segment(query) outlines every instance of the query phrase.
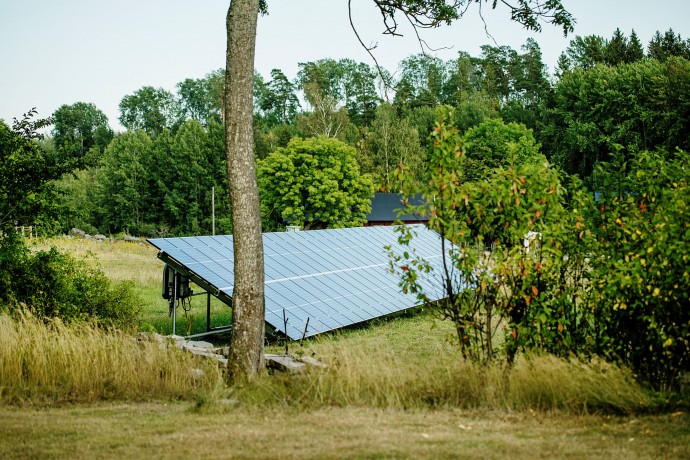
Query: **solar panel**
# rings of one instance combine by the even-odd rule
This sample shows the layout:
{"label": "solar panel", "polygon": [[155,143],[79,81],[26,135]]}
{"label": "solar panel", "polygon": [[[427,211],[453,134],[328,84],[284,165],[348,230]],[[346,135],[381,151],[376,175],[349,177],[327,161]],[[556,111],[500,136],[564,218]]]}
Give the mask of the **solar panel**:
{"label": "solar panel", "polygon": [[[414,251],[436,269],[429,275],[420,274],[427,296],[433,300],[443,298],[442,283],[431,278],[441,272],[441,247],[439,235],[422,225],[415,225],[411,227],[416,235],[408,247],[400,246],[394,227],[383,226],[289,232],[263,233],[265,265],[265,319],[268,324],[295,340],[366,321],[415,306],[419,303],[414,294],[404,294],[398,286],[399,278],[388,271],[388,253],[384,246],[389,246],[397,254]],[[149,239],[149,243],[159,249],[159,258],[175,268],[189,273],[194,281],[213,295],[228,303],[232,296],[234,275],[233,236],[203,236],[199,237],[164,238]]]}

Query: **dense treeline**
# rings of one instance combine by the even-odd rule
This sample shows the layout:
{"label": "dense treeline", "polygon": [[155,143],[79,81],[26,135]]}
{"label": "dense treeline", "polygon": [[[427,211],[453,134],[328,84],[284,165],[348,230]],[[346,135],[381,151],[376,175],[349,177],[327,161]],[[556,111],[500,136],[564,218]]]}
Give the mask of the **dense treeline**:
{"label": "dense treeline", "polygon": [[[426,55],[414,55],[403,60],[394,76],[385,70],[380,75],[371,66],[348,59],[324,59],[299,64],[298,76],[292,81],[279,69],[272,70],[269,76],[255,75],[255,157],[263,161],[278,149],[287,147],[293,138],[328,137],[349,145],[348,151],[375,190],[396,191],[401,188],[393,171],[402,163],[419,178],[427,165],[428,135],[433,127],[436,107],[443,104],[455,107],[455,127],[467,136],[468,159],[465,163],[467,177],[478,179],[504,155],[496,145],[507,142],[534,145],[550,162],[579,177],[593,190],[598,187],[593,172],[597,163],[610,160],[609,153],[619,146],[630,159],[642,151],[660,149],[666,152],[690,149],[690,42],[671,31],[655,34],[645,49],[634,31],[628,36],[617,29],[609,40],[598,36],[576,37],[561,56],[553,78],[547,71],[538,44],[530,39],[518,51],[506,46],[483,46],[479,57],[462,52],[448,62]],[[41,145],[57,161],[71,165],[71,172],[48,184],[40,194],[24,197],[15,218],[19,224],[38,224],[44,233],[59,233],[76,226],[92,233],[133,233],[145,235],[209,234],[212,230],[211,192],[215,190],[216,233],[231,231],[222,122],[223,72],[219,69],[199,79],[188,79],[178,84],[175,93],[148,85],[121,99],[119,120],[126,132],[114,134],[104,114],[92,104],[82,103],[61,106],[54,114],[52,136]],[[267,229],[289,220],[263,199]],[[277,196],[278,190],[262,190],[263,196]],[[322,224],[333,221],[325,215]]]}

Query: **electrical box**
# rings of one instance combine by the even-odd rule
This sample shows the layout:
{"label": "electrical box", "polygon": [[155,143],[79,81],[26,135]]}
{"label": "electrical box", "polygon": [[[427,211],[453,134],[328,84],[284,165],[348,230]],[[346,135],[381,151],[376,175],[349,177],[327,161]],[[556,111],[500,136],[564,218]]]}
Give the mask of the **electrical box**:
{"label": "electrical box", "polygon": [[168,265],[164,266],[162,280],[162,297],[167,300],[173,299],[173,296],[178,299],[183,299],[192,296],[193,292],[190,288],[189,282],[189,277],[177,272],[171,267]]}

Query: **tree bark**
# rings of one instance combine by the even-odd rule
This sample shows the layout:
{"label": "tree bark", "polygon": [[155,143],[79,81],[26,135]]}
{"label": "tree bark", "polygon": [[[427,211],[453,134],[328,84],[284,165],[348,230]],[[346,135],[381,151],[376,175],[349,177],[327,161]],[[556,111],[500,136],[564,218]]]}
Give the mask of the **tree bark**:
{"label": "tree bark", "polygon": [[260,209],[253,151],[253,100],[252,91],[257,22],[259,9],[259,0],[231,0],[226,22],[227,32],[226,79],[224,113],[228,178],[231,199],[234,242],[234,280],[232,330],[229,364],[230,375],[233,380],[251,378],[263,369],[264,321],[264,264]]}

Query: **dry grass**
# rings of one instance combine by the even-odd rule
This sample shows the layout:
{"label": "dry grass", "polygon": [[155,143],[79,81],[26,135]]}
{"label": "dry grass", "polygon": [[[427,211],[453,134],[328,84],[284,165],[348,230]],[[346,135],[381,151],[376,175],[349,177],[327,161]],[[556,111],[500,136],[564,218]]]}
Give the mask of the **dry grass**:
{"label": "dry grass", "polygon": [[558,413],[453,410],[411,411],[364,408],[326,408],[304,411],[228,407],[215,413],[199,413],[188,403],[115,404],[36,409],[0,407],[0,458],[26,459],[41,458],[248,458],[322,459],[327,458],[459,458],[514,459],[555,458],[594,459],[690,459],[690,417],[684,414],[630,418],[610,416],[575,416]]}
{"label": "dry grass", "polygon": [[601,361],[583,362],[575,359],[568,361],[550,356],[533,356],[521,359],[509,370],[501,364],[482,366],[463,360],[456,345],[452,343],[451,326],[445,322],[434,323],[429,315],[421,314],[413,317],[401,318],[374,327],[316,340],[295,351],[321,360],[329,366],[301,376],[272,376],[239,390],[238,399],[251,405],[295,407],[351,406],[404,409],[417,408],[454,408],[502,410],[560,410],[580,414],[594,412],[617,413],[635,413],[648,410],[653,404],[649,396],[634,380],[630,372]]}
{"label": "dry grass", "polygon": [[[14,319],[4,314],[0,316],[0,401],[15,403],[87,402],[101,400],[131,400],[171,398],[191,398],[200,393],[210,394],[223,383],[216,367],[210,362],[194,360],[173,347],[163,347],[156,341],[138,341],[134,337],[115,330],[107,331],[86,324],[66,325],[57,321],[47,324],[28,316]],[[203,377],[196,378],[192,368],[201,368]]]}

